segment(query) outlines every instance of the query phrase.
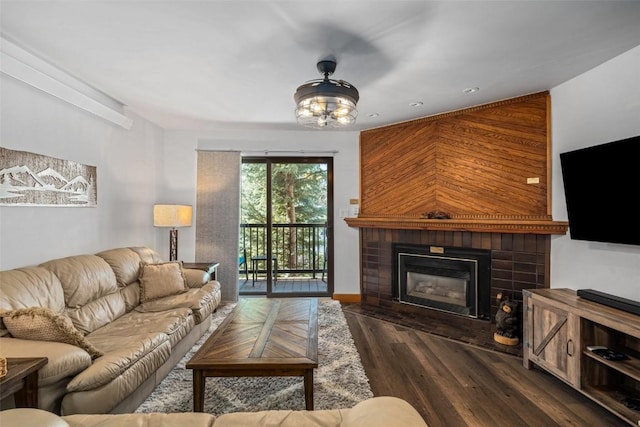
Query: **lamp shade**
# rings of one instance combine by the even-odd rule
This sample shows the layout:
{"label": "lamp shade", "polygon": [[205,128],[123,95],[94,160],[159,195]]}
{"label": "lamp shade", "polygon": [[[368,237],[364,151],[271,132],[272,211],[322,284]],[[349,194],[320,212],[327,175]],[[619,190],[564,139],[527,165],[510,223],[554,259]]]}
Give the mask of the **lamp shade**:
{"label": "lamp shade", "polygon": [[188,227],[192,225],[192,205],[176,205],[156,204],[154,207],[154,226],[159,227]]}

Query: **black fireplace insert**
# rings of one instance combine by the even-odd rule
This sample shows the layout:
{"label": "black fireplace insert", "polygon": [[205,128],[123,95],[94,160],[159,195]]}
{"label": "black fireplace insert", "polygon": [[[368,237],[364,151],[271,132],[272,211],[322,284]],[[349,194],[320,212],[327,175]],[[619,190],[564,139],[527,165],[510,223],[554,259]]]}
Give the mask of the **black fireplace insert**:
{"label": "black fireplace insert", "polygon": [[435,246],[400,244],[393,244],[393,261],[394,271],[393,284],[394,298],[399,302],[473,318],[490,320],[491,264],[491,252],[488,250]]}

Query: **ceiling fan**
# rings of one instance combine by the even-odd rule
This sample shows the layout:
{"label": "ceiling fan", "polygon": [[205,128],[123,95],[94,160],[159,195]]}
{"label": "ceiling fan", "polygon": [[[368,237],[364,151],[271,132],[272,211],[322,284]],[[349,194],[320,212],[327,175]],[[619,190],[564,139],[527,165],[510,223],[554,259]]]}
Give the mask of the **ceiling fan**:
{"label": "ceiling fan", "polygon": [[305,126],[320,129],[328,127],[341,128],[355,123],[358,112],[356,107],[359,99],[358,90],[348,82],[329,78],[335,71],[337,64],[335,58],[323,59],[317,63],[317,69],[325,77],[310,81],[298,87],[294,95],[296,106],[295,112],[298,123]]}

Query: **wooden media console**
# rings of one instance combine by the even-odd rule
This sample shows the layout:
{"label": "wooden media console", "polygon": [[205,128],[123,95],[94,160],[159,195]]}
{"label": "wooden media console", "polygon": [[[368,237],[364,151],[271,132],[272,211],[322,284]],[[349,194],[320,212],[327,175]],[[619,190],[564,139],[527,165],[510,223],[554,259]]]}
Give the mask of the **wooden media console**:
{"label": "wooden media console", "polygon": [[[523,365],[530,370],[535,365],[551,373],[632,425],[640,425],[640,408],[633,409],[634,399],[640,399],[640,316],[578,297],[575,291],[567,289],[537,289],[523,291],[524,303]],[[628,356],[625,360],[608,360],[586,348],[592,346],[602,346]]]}

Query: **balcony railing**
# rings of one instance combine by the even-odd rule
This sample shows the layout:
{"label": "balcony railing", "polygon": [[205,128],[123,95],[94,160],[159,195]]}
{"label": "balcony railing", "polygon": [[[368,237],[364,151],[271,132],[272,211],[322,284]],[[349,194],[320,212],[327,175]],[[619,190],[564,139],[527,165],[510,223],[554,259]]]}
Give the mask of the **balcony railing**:
{"label": "balcony railing", "polygon": [[[309,275],[314,278],[319,275],[325,276],[326,271],[327,241],[326,224],[273,224],[271,236],[272,244],[272,256],[277,259],[277,268],[278,276],[287,275]],[[267,229],[266,224],[240,224],[240,258],[245,257],[246,265],[239,265],[241,275],[246,271],[250,274],[254,273],[252,269],[256,269],[255,273],[264,275],[266,267],[265,263],[251,263],[252,259],[258,256],[267,256]]]}

